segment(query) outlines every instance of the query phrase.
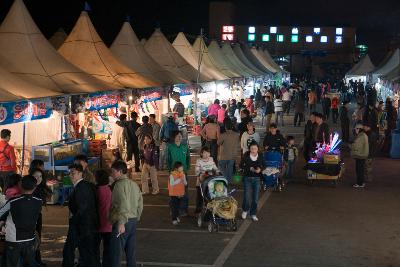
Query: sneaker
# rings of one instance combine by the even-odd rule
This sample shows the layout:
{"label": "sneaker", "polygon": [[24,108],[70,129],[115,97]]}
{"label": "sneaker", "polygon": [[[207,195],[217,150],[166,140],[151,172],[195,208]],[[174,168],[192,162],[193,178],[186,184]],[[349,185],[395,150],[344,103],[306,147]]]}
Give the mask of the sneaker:
{"label": "sneaker", "polygon": [[178,219],[176,219],[179,224],[181,222],[179,217],[176,218]]}
{"label": "sneaker", "polygon": [[253,222],[257,222],[258,220],[257,216],[256,215],[252,215],[251,218]]}
{"label": "sneaker", "polygon": [[365,186],[365,184],[360,185],[356,184],[354,184],[353,187],[356,188],[364,188]]}
{"label": "sneaker", "polygon": [[243,211],[241,216],[243,220],[245,220],[247,216],[247,212]]}
{"label": "sneaker", "polygon": [[142,195],[148,195],[150,193],[148,192],[142,192]]}
{"label": "sneaker", "polygon": [[174,225],[178,225],[179,221],[177,220],[173,220],[172,223]]}
{"label": "sneaker", "polygon": [[155,195],[159,194],[159,190],[156,190],[152,192],[152,195]]}

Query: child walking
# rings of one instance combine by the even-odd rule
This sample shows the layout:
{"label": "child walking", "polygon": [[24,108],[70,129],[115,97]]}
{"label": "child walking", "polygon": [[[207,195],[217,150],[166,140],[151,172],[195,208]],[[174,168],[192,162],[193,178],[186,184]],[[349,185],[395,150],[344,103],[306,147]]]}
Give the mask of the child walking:
{"label": "child walking", "polygon": [[285,185],[285,179],[287,183],[288,182],[292,181],[294,177],[293,178],[294,168],[295,162],[298,156],[298,150],[296,146],[295,145],[295,140],[293,136],[288,136],[287,139],[287,146],[285,149],[284,155],[285,167],[285,173],[284,178],[281,182],[281,186],[284,187]]}
{"label": "child walking", "polygon": [[155,145],[153,139],[151,135],[146,134],[144,138],[144,147],[142,153],[142,172],[141,174],[142,192],[143,195],[149,194],[149,189],[148,178],[150,177],[152,185],[152,195],[157,195],[159,192],[159,188],[157,176],[157,171],[159,164],[159,159],[158,150]]}
{"label": "child walking", "polygon": [[180,222],[179,217],[179,208],[183,201],[183,198],[185,194],[185,187],[187,184],[187,182],[182,163],[177,161],[176,161],[173,166],[170,176],[168,184],[168,188],[170,199],[170,204],[172,220],[172,225],[176,225]]}
{"label": "child walking", "polygon": [[207,147],[202,147],[201,151],[200,152],[200,157],[196,162],[195,173],[197,177],[196,186],[197,191],[196,206],[196,214],[200,213],[202,209],[203,204],[203,200],[200,187],[205,178],[208,174],[208,172],[219,172],[219,171],[213,159],[210,155],[210,149]]}

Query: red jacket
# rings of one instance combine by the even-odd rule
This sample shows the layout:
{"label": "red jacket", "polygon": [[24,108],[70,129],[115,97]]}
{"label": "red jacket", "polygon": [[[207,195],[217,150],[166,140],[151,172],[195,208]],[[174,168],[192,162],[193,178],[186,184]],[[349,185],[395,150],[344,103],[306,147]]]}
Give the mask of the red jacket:
{"label": "red jacket", "polygon": [[332,98],[331,103],[331,108],[334,109],[338,109],[338,107],[339,101],[337,97],[333,97],[335,98]]}
{"label": "red jacket", "polygon": [[4,141],[5,140],[0,140],[0,171],[16,171],[16,159],[14,150],[13,146],[9,145],[8,142]]}
{"label": "red jacket", "polygon": [[110,206],[111,208],[112,193],[110,188],[107,184],[103,186],[99,186],[97,190],[98,199],[98,203],[99,223],[100,221],[99,228],[99,232],[102,233],[108,233],[112,231],[112,224],[108,221]]}

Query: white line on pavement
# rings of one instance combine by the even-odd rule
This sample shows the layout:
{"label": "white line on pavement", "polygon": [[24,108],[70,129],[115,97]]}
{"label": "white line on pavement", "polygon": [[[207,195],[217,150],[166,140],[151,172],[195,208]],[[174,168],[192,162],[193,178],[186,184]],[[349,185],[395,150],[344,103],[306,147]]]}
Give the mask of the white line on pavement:
{"label": "white line on pavement", "polygon": [[[242,238],[248,229],[252,222],[248,219],[244,221],[240,227],[237,232],[215,261],[213,265],[213,267],[222,267]],[[258,210],[260,210],[266,202],[266,201],[272,193],[268,191],[260,198],[259,202],[259,206]]]}
{"label": "white line on pavement", "polygon": [[[148,266],[146,265],[153,266],[162,266],[181,267],[212,267],[212,265],[196,264],[175,263],[161,262],[140,262],[140,261],[136,263],[140,266]],[[49,262],[62,262],[62,258],[57,258],[53,257],[55,258],[42,258],[42,260]],[[126,264],[126,261],[121,261],[122,264]]]}

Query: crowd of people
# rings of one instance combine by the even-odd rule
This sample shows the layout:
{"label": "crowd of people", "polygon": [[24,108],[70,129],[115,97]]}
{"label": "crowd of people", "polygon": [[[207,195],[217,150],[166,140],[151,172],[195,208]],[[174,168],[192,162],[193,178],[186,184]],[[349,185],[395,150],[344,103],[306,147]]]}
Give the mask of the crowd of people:
{"label": "crowd of people", "polygon": [[[357,183],[353,187],[362,188],[371,178],[372,160],[380,143],[382,151],[389,151],[391,131],[396,127],[397,112],[389,98],[384,107],[382,102],[377,102],[376,90],[370,86],[363,89],[357,84],[357,93],[354,97],[358,106],[351,116],[349,102],[352,98],[342,94],[330,96],[331,88],[330,83],[323,83],[316,88],[302,82],[289,86],[279,88],[267,87],[257,90],[256,95],[239,101],[234,99],[222,104],[217,98],[207,109],[207,119],[201,131],[202,146],[195,167],[197,195],[195,214],[199,214],[204,204],[201,194],[201,183],[210,175],[220,173],[231,183],[235,172],[241,172],[244,192],[241,218],[245,219],[249,216],[254,222],[258,221],[257,206],[260,192],[263,187],[263,172],[266,167],[263,155],[263,151],[277,151],[283,155],[284,171],[278,182],[282,188],[296,177],[295,164],[299,156],[299,150],[296,145],[302,143],[302,153],[306,163],[311,159],[318,143],[329,143],[331,133],[328,122],[331,118],[333,124],[340,123],[342,139],[349,147],[356,164]],[[136,266],[135,255],[136,224],[140,219],[143,208],[143,195],[157,195],[160,191],[158,179],[160,170],[168,171],[168,194],[170,198],[171,220],[173,225],[179,225],[181,216],[188,216],[188,173],[191,167],[189,144],[186,136],[180,131],[178,125],[184,117],[185,106],[178,100],[173,110],[177,113],[177,119],[172,112],[161,126],[157,121],[154,114],[142,117],[142,125],[138,121],[138,113],[132,112],[129,120],[127,114],[121,114],[114,128],[111,142],[115,148],[115,160],[109,169],[99,169],[92,173],[88,165],[88,158],[84,155],[78,155],[68,170],[74,189],[69,197],[68,206],[70,212],[68,233],[63,252],[63,267],[73,266],[77,262],[82,266],[120,266],[121,254],[125,252],[127,266]],[[42,229],[42,207],[53,192],[47,187],[43,161],[33,159],[28,174],[22,177],[16,173],[16,161],[13,147],[9,144],[11,132],[4,128],[1,132],[0,151],[0,184],[4,196],[0,219],[5,227],[6,249],[3,259],[6,266],[43,266],[40,251],[40,241]],[[278,124],[284,126],[293,110],[293,127],[299,127],[304,123],[304,140],[297,140],[291,135],[284,135]],[[131,169],[141,174],[141,187],[127,176]],[[253,120],[258,120],[265,128],[265,135],[257,131]],[[75,250],[79,250],[79,257],[75,260]],[[322,113],[318,112],[317,105],[321,105]],[[100,257],[101,245],[104,253]],[[306,109],[309,117],[306,122]],[[240,157],[240,164],[235,163]]]}

